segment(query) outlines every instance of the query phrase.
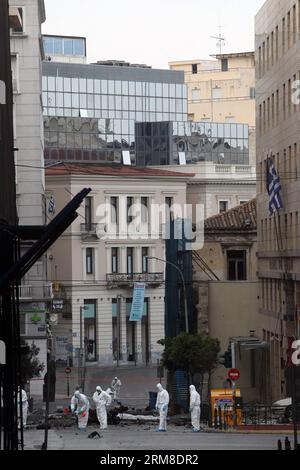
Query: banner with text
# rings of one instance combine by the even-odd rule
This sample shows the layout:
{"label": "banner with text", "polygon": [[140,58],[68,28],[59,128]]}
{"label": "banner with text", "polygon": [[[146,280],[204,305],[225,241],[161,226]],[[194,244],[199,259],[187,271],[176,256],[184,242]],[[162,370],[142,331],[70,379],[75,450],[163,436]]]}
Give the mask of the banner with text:
{"label": "banner with text", "polygon": [[133,300],[132,301],[131,312],[129,321],[136,322],[140,321],[142,319],[144,308],[145,288],[145,284],[143,283],[135,283],[134,286]]}

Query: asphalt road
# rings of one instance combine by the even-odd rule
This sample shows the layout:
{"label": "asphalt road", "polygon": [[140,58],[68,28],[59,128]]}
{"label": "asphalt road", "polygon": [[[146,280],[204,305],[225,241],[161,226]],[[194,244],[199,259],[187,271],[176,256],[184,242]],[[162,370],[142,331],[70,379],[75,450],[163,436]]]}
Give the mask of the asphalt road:
{"label": "asphalt road", "polygon": [[[59,431],[50,431],[49,440],[49,450],[96,450],[100,451],[117,450],[120,452],[128,450],[149,450],[153,451],[166,450],[262,450],[276,450],[278,438],[284,441],[285,436],[260,434],[235,434],[207,433],[193,434],[189,429],[170,426],[167,433],[163,434],[155,432],[156,425],[147,425],[111,426],[107,431],[101,431],[101,439],[88,439],[88,434],[95,430],[100,431],[95,427],[89,427],[87,433],[79,433],[76,428]],[[25,431],[25,449],[37,449],[42,442],[42,436],[40,431]],[[291,435],[290,439],[292,443]]]}

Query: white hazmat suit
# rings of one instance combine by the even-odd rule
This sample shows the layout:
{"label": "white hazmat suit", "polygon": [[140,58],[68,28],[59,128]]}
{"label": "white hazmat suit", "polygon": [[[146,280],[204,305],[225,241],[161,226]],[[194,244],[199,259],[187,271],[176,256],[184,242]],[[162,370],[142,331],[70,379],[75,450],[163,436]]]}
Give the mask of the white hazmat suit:
{"label": "white hazmat suit", "polygon": [[[26,391],[22,389],[21,392],[22,397],[21,398],[22,416],[23,424],[23,428],[25,428],[27,424],[28,404],[28,400],[27,396]],[[20,430],[21,426],[20,405],[20,390],[18,390],[18,401],[17,399],[18,407],[18,427]]]}
{"label": "white hazmat suit", "polygon": [[96,391],[93,396],[93,400],[96,406],[97,417],[100,424],[100,429],[102,430],[107,429],[107,408],[111,403],[111,399],[110,395],[103,390],[99,385],[96,389]]}
{"label": "white hazmat suit", "polygon": [[71,409],[78,417],[78,428],[81,430],[86,430],[87,425],[88,423],[90,404],[88,398],[83,394],[78,391],[76,391],[71,401]]}
{"label": "white hazmat suit", "polygon": [[169,393],[163,388],[161,384],[157,385],[158,392],[156,404],[156,410],[158,410],[160,415],[160,421],[158,431],[161,432],[166,432],[167,428],[167,419],[169,400]]}
{"label": "white hazmat suit", "polygon": [[200,396],[196,389],[194,385],[190,385],[190,405],[191,421],[193,429],[193,432],[200,432],[200,420],[201,410],[200,405],[201,407],[201,401]]}
{"label": "white hazmat suit", "polygon": [[119,398],[120,390],[122,384],[120,380],[116,376],[111,383],[111,388],[114,393],[114,400],[118,399]]}

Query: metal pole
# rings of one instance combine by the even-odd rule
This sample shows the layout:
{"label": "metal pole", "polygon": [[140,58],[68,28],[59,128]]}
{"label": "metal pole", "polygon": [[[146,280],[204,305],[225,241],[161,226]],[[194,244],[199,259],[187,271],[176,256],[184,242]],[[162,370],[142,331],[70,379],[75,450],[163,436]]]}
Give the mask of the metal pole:
{"label": "metal pole", "polygon": [[[233,404],[233,424],[235,428],[237,425],[237,419],[236,400],[236,384],[233,380],[232,382],[232,386]],[[232,368],[236,369],[236,363],[235,348],[235,344],[232,340],[231,345],[232,364]]]}
{"label": "metal pole", "polygon": [[294,450],[298,450],[298,410],[299,406],[297,406],[297,402],[296,383],[296,368],[293,364],[292,369],[292,411],[293,419],[294,439]]}
{"label": "metal pole", "polygon": [[82,318],[82,313],[83,307],[80,307],[80,366],[79,370],[80,372],[79,377],[80,375],[80,382],[79,382],[82,392],[82,383],[83,373],[82,369],[83,365],[83,337]]}
{"label": "metal pole", "polygon": [[119,296],[117,296],[117,367],[119,367],[120,355],[120,322],[121,304],[121,297]]}

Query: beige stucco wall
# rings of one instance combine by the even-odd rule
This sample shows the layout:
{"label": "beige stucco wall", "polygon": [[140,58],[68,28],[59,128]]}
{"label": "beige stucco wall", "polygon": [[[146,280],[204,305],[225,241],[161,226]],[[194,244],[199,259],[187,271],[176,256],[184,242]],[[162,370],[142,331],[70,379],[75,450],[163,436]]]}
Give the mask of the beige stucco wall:
{"label": "beige stucco wall", "polygon": [[[250,127],[255,127],[255,99],[250,97],[250,88],[255,88],[255,68],[253,56],[238,56],[228,58],[228,65],[229,69],[226,73],[221,71],[221,61],[190,61],[170,62],[169,65],[171,70],[183,70],[185,73],[185,81],[188,86],[188,98],[189,102],[188,113],[193,121],[209,120],[216,122],[226,122],[226,118],[231,118],[238,123],[248,123]],[[212,90],[217,87],[221,89],[221,99],[213,99]],[[198,89],[200,93],[200,100],[193,100],[192,94],[194,89]],[[192,74],[192,64],[198,64],[198,73]]]}
{"label": "beige stucco wall", "polygon": [[[258,332],[259,327],[258,310],[258,283],[254,281],[252,282],[209,282],[208,294],[209,296],[208,313],[209,317],[209,335],[220,340],[222,354],[227,350],[230,338],[234,337],[243,336],[249,337],[250,331]],[[241,372],[241,378],[236,385],[241,388],[243,397],[247,401],[257,400],[259,395],[260,359],[260,352],[255,352],[255,373],[256,379],[255,384],[251,383],[250,352],[240,350],[240,356],[238,350],[236,356],[237,361],[236,365]],[[212,388],[223,388],[224,383],[228,377],[228,371],[222,366],[215,371],[212,378]]]}
{"label": "beige stucco wall", "polygon": [[[246,258],[247,268],[247,281],[255,281],[257,278],[257,243],[250,238],[244,237],[241,235],[228,236],[228,237],[223,236],[219,237],[216,234],[216,241],[206,239],[202,250],[199,251],[199,255],[203,258],[220,280],[227,280],[228,275],[227,256],[226,254],[228,249],[235,250],[246,250],[247,252]],[[195,279],[207,280],[207,275],[200,270],[199,266],[194,263]]]}

